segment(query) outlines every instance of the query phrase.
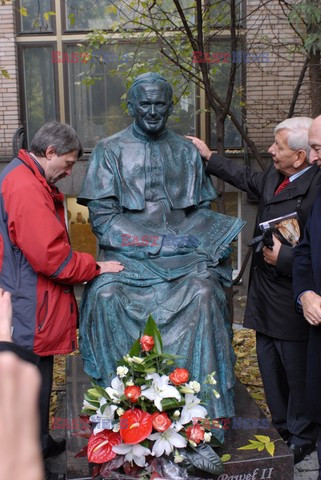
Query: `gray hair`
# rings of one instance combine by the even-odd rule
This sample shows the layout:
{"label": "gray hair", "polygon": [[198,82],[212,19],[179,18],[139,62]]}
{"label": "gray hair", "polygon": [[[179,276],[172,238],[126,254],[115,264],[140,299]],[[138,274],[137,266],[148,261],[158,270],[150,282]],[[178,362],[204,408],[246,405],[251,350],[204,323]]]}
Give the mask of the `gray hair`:
{"label": "gray hair", "polygon": [[134,81],[129,89],[127,97],[129,102],[134,102],[136,98],[136,90],[138,86],[144,84],[148,84],[163,83],[167,93],[167,97],[170,102],[173,96],[173,91],[171,86],[169,82],[165,78],[160,75],[156,73],[151,72],[147,72],[138,76]]}
{"label": "gray hair", "polygon": [[83,155],[83,147],[77,134],[73,128],[69,125],[53,121],[45,124],[37,131],[30,145],[30,151],[40,157],[46,157],[46,151],[48,147],[53,147],[57,155],[60,156],[75,150],[78,150],[78,159]]}
{"label": "gray hair", "polygon": [[313,121],[310,117],[295,117],[293,118],[289,118],[278,124],[275,128],[274,132],[275,134],[279,131],[284,129],[288,130],[287,143],[289,148],[294,151],[299,150],[304,150],[308,153],[309,148],[308,143],[308,131]]}

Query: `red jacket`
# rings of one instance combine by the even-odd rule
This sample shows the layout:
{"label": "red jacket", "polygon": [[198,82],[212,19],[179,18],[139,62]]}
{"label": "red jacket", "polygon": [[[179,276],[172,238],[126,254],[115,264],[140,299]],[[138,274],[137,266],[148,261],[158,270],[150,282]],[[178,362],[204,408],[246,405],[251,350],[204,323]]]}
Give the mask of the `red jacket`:
{"label": "red jacket", "polygon": [[57,188],[48,184],[40,167],[26,151],[20,150],[17,158],[13,159],[1,173],[0,178],[0,286],[12,293],[13,311],[13,339],[16,343],[32,350],[40,356],[69,353],[76,348],[77,307],[72,284],[92,280],[99,272],[99,268],[92,256],[86,253],[73,252],[69,240],[64,217],[63,196]]}

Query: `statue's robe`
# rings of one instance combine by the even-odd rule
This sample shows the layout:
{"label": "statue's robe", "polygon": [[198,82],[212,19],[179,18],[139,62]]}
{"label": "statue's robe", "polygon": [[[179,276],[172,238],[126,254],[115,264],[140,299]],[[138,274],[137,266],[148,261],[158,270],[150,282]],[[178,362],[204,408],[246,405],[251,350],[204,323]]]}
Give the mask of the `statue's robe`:
{"label": "statue's robe", "polygon": [[[212,418],[233,416],[234,354],[231,345],[231,327],[229,323],[227,302],[223,287],[231,282],[231,267],[225,262],[230,253],[229,245],[244,225],[240,219],[219,214],[210,209],[210,203],[215,197],[215,191],[209,177],[205,175],[202,160],[195,146],[189,141],[168,130],[153,140],[133,124],[125,130],[99,142],[93,152],[78,202],[89,207],[91,224],[99,242],[99,260],[117,260],[126,267],[121,273],[100,275],[86,286],[81,305],[80,326],[80,348],[86,372],[103,386],[107,386],[115,373],[117,363],[128,351],[143,330],[148,316],[152,315],[162,334],[165,352],[180,355],[177,364],[190,370],[190,379],[203,383],[208,373],[216,372],[217,383],[214,387],[221,396],[215,399],[212,385],[202,385],[203,397]],[[172,246],[162,240],[164,235],[172,235],[175,243],[176,235],[193,235],[200,242],[197,247]]]}

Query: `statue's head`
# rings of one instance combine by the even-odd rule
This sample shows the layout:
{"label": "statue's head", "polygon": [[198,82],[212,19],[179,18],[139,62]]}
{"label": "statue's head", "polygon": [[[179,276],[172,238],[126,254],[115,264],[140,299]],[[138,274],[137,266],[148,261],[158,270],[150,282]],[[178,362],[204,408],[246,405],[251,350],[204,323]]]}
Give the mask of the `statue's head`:
{"label": "statue's head", "polygon": [[156,135],[162,132],[165,128],[167,120],[173,109],[173,103],[172,99],[173,93],[170,84],[161,75],[154,73],[145,73],[137,77],[134,81],[128,93],[128,108],[129,112],[135,119],[137,125],[148,134],[152,135]]}

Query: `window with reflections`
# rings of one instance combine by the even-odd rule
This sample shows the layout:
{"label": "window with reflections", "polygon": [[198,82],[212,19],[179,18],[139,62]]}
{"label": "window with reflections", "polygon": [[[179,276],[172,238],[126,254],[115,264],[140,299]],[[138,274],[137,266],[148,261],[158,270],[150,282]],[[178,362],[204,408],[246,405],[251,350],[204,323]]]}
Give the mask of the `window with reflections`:
{"label": "window with reflections", "polygon": [[[212,78],[215,78],[215,87],[217,91],[222,97],[226,96],[230,72],[231,62],[235,62],[236,69],[235,85],[230,108],[233,113],[236,117],[240,124],[242,124],[242,103],[244,99],[243,84],[243,66],[242,61],[239,61],[239,52],[242,53],[242,49],[231,53],[230,43],[227,41],[221,41],[217,40],[216,42],[211,42],[209,50],[209,59],[211,62]],[[242,146],[242,139],[240,134],[228,116],[225,121],[225,139],[224,144],[226,149],[240,149]],[[210,148],[216,149],[216,131],[215,112],[211,109],[210,118]]]}
{"label": "window with reflections", "polygon": [[28,143],[29,144],[35,133],[45,122],[52,120],[57,119],[56,94],[56,86],[54,70],[54,66],[51,61],[52,57],[53,46],[22,47],[22,60],[24,87],[24,100],[27,129]]}
{"label": "window with reflections", "polygon": [[[116,31],[114,28],[115,23],[121,23],[122,28],[126,30],[142,28],[137,23],[136,19],[144,19],[144,25],[151,25],[148,15],[148,10],[146,7],[145,2],[126,0],[117,3],[113,0],[69,0],[64,4],[65,22],[66,31],[89,31],[93,29],[98,29]],[[179,28],[182,23],[172,0],[163,0],[161,4],[162,14],[171,19],[174,28]],[[195,17],[195,0],[181,0],[180,2],[184,10],[185,16],[189,22],[193,22]],[[154,8],[153,15],[156,27],[159,20],[161,23],[161,18],[158,19]]]}
{"label": "window with reflections", "polygon": [[18,21],[18,31],[22,33],[53,33],[55,22],[55,9],[52,0],[20,0],[19,16],[17,17]]}

